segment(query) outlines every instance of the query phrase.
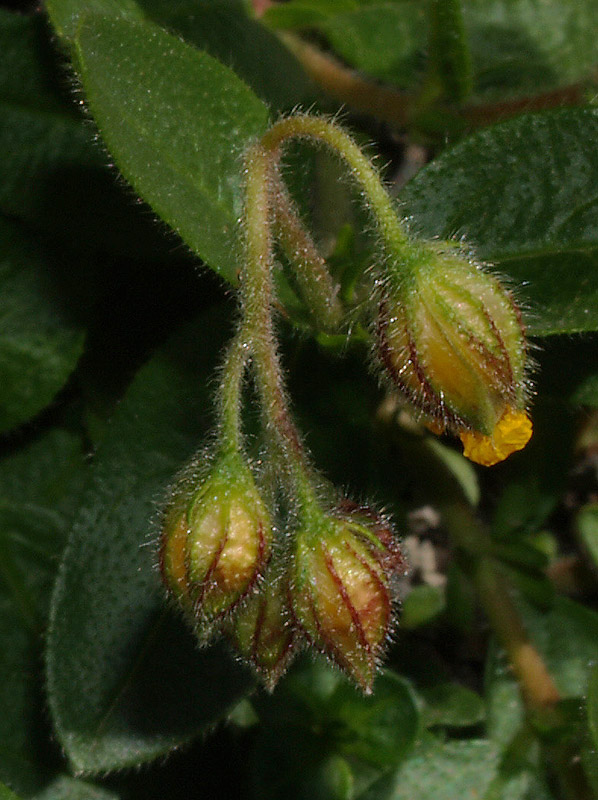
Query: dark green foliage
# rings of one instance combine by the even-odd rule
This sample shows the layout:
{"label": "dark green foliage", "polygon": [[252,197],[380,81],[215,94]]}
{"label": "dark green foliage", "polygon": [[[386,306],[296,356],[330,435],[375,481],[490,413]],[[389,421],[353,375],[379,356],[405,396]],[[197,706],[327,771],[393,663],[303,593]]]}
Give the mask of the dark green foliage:
{"label": "dark green foliage", "polygon": [[[598,796],[598,528],[596,458],[598,390],[598,114],[579,90],[574,106],[518,115],[512,100],[587,82],[596,66],[597,0],[462,0],[460,38],[431,35],[427,5],[416,0],[295,0],[272,7],[258,20],[237,0],[47,0],[45,10],[25,15],[0,9],[0,705],[0,800],[129,800],[202,797],[343,800],[583,800]],[[176,472],[203,443],[214,421],[214,372],[239,312],[226,298],[240,275],[243,153],[279,114],[299,105],[335,112],[278,32],[303,33],[369,80],[403,90],[414,100],[406,137],[430,143],[430,162],[399,193],[399,209],[416,237],[452,239],[503,274],[520,302],[537,363],[534,438],[528,449],[490,472],[476,471],[451,445],[398,423],[375,380],[368,374],[370,267],[377,259],[352,187],[326,162],[301,146],[289,158],[292,183],[308,227],[314,224],[351,308],[351,335],[326,336],[310,328],[306,309],[280,276],[283,352],[293,401],[313,457],[326,476],[358,498],[392,511],[399,531],[430,545],[436,559],[431,573],[413,552],[411,575],[397,582],[405,610],[371,697],[362,695],[320,657],[301,656],[271,696],[259,688],[222,641],[200,650],[159,582],[157,543],[160,507]],[[480,612],[470,556],[448,542],[442,516],[448,498],[473,510],[488,528],[484,554],[498,563],[526,629],[561,694],[551,713],[526,710],[513,672]],[[348,108],[347,123],[390,162],[388,177],[402,156],[395,136]],[[502,122],[467,133],[462,110],[483,103],[504,103]],[[256,461],[264,456],[252,387],[245,422]]]}

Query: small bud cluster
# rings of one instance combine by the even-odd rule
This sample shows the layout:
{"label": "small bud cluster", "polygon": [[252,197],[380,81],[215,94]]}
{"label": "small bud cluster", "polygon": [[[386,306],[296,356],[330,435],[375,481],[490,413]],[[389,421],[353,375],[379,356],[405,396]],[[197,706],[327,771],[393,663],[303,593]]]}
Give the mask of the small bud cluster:
{"label": "small bud cluster", "polygon": [[213,466],[193,494],[184,483],[166,513],[162,536],[161,561],[162,577],[171,594],[186,611],[201,642],[206,642],[216,633],[225,633],[238,653],[272,689],[302,645],[310,643],[348,673],[366,691],[370,691],[380,658],[392,628],[393,612],[392,577],[404,567],[398,545],[388,525],[370,510],[350,508],[332,513],[318,512],[293,535],[293,550],[287,558],[281,557],[287,543],[280,541],[277,554],[271,559],[276,532],[247,465],[229,457]]}
{"label": "small bud cluster", "polygon": [[[404,564],[390,525],[376,513],[347,503],[325,503],[289,411],[273,321],[274,240],[285,250],[312,315],[327,332],[334,332],[343,311],[334,281],[287,193],[278,166],[283,141],[299,136],[323,142],[343,158],[361,187],[377,227],[386,261],[377,315],[377,355],[386,372],[434,433],[447,431],[461,437],[467,458],[490,466],[525,446],[532,432],[526,411],[526,343],[519,313],[509,293],[495,279],[449,244],[410,242],[373,167],[352,140],[333,123],[301,114],[278,121],[246,154],[245,257],[241,281],[242,321],[223,367],[219,399],[220,426],[214,456],[196,460],[206,466],[188,470],[175,489],[164,516],[160,571],[171,595],[187,613],[201,642],[222,632],[271,690],[300,647],[308,644],[321,651],[368,693],[393,625],[393,585]],[[267,496],[281,496],[290,520],[268,502],[246,456],[241,425],[242,388],[248,364],[252,370],[261,407],[265,452],[275,489]]]}

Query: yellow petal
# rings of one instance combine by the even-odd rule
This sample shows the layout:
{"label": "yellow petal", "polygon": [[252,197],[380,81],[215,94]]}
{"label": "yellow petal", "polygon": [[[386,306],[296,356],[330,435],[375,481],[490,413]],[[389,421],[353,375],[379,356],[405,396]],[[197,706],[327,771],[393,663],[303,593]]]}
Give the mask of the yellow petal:
{"label": "yellow petal", "polygon": [[532,435],[532,423],[525,411],[516,411],[508,407],[498,422],[491,436],[487,436],[475,431],[461,431],[460,437],[464,447],[464,455],[473,462],[486,466],[491,466],[502,461],[514,452],[525,447]]}

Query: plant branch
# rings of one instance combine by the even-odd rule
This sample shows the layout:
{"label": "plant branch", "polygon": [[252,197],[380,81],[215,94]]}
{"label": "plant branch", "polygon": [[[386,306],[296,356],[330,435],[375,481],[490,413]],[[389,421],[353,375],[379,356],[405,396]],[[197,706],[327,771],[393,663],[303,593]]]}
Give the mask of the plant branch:
{"label": "plant branch", "polygon": [[[326,93],[339,102],[358,112],[368,115],[399,129],[407,128],[418,103],[418,98],[416,94],[389,87],[362,76],[354,70],[342,64],[339,60],[293,34],[286,32],[280,36],[301,63],[308,74]],[[577,106],[584,102],[584,84],[579,82],[534,95],[496,102],[464,105],[460,108],[451,107],[452,112],[462,118],[468,127],[481,127],[525,113],[565,106]]]}
{"label": "plant branch", "polygon": [[274,178],[271,154],[259,143],[249,149],[246,158],[246,195],[245,218],[246,260],[243,269],[241,285],[244,315],[242,333],[251,344],[258,386],[263,402],[263,409],[267,422],[275,434],[275,444],[289,470],[300,503],[303,508],[310,508],[317,502],[310,478],[310,471],[305,452],[289,411],[273,325],[272,308],[272,273],[273,257],[270,224],[271,211],[270,207],[272,184]]}
{"label": "plant branch", "polygon": [[301,222],[298,211],[281,179],[277,176],[273,182],[273,204],[275,233],[280,244],[293,266],[300,290],[317,325],[323,330],[329,332],[338,332],[344,311],[338,297],[339,286],[333,282],[325,261],[319,252],[312,238]]}
{"label": "plant branch", "polygon": [[281,119],[270,128],[262,138],[261,143],[277,163],[280,158],[280,149],[289,140],[295,138],[309,139],[326,145],[347,164],[354,179],[361,189],[372,216],[380,232],[381,237],[388,252],[402,257],[406,266],[410,259],[419,255],[418,249],[408,243],[407,236],[401,225],[392,200],[385,189],[377,172],[369,160],[355,143],[341,128],[321,117],[298,114],[291,117]]}
{"label": "plant branch", "polygon": [[489,536],[468,505],[463,501],[454,501],[445,505],[442,510],[445,523],[453,542],[468,558],[469,572],[493,631],[507,655],[521,689],[525,703],[530,710],[546,709],[553,706],[562,698],[539,652],[530,639],[518,610],[511,597],[512,590],[507,577],[502,571],[498,562],[490,556],[491,544]]}
{"label": "plant branch", "polygon": [[234,338],[229,347],[221,371],[222,377],[218,393],[221,434],[220,438],[225,450],[238,452],[241,448],[242,439],[241,424],[241,405],[243,381],[246,367],[250,352],[250,345],[242,329]]}

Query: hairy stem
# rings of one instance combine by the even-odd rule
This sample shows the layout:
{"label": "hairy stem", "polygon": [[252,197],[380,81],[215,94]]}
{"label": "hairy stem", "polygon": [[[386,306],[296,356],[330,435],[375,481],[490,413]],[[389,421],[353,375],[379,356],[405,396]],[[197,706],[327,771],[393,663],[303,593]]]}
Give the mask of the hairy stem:
{"label": "hairy stem", "polygon": [[242,329],[234,338],[229,347],[222,368],[222,376],[218,393],[221,435],[221,441],[225,450],[238,452],[242,445],[241,418],[241,406],[243,382],[246,367],[250,352],[250,345]]}
{"label": "hairy stem", "polygon": [[246,259],[242,273],[243,319],[242,333],[250,343],[255,366],[258,388],[262,398],[264,415],[275,436],[275,444],[288,468],[300,504],[304,509],[318,503],[310,479],[310,471],[305,452],[289,411],[273,325],[272,306],[272,266],[273,262],[272,239],[270,228],[270,205],[272,182],[274,178],[271,154],[258,143],[249,150],[246,157],[246,204],[245,213]]}
{"label": "hairy stem", "polygon": [[402,254],[408,262],[413,247],[407,243],[407,236],[401,226],[392,200],[382,184],[378,174],[368,159],[348,135],[337,126],[325,119],[301,114],[279,120],[262,136],[261,145],[274,156],[275,161],[279,159],[281,146],[291,138],[305,138],[323,143],[333,150],[349,166],[352,176],[361,189],[387,250],[395,255]]}
{"label": "hairy stem", "polygon": [[294,268],[298,284],[316,323],[323,331],[334,332],[338,330],[343,316],[342,306],[338,297],[339,286],[335,285],[327,268],[325,260],[320,254],[312,238],[301,222],[298,211],[281,179],[277,177],[273,186],[274,225],[277,239]]}

